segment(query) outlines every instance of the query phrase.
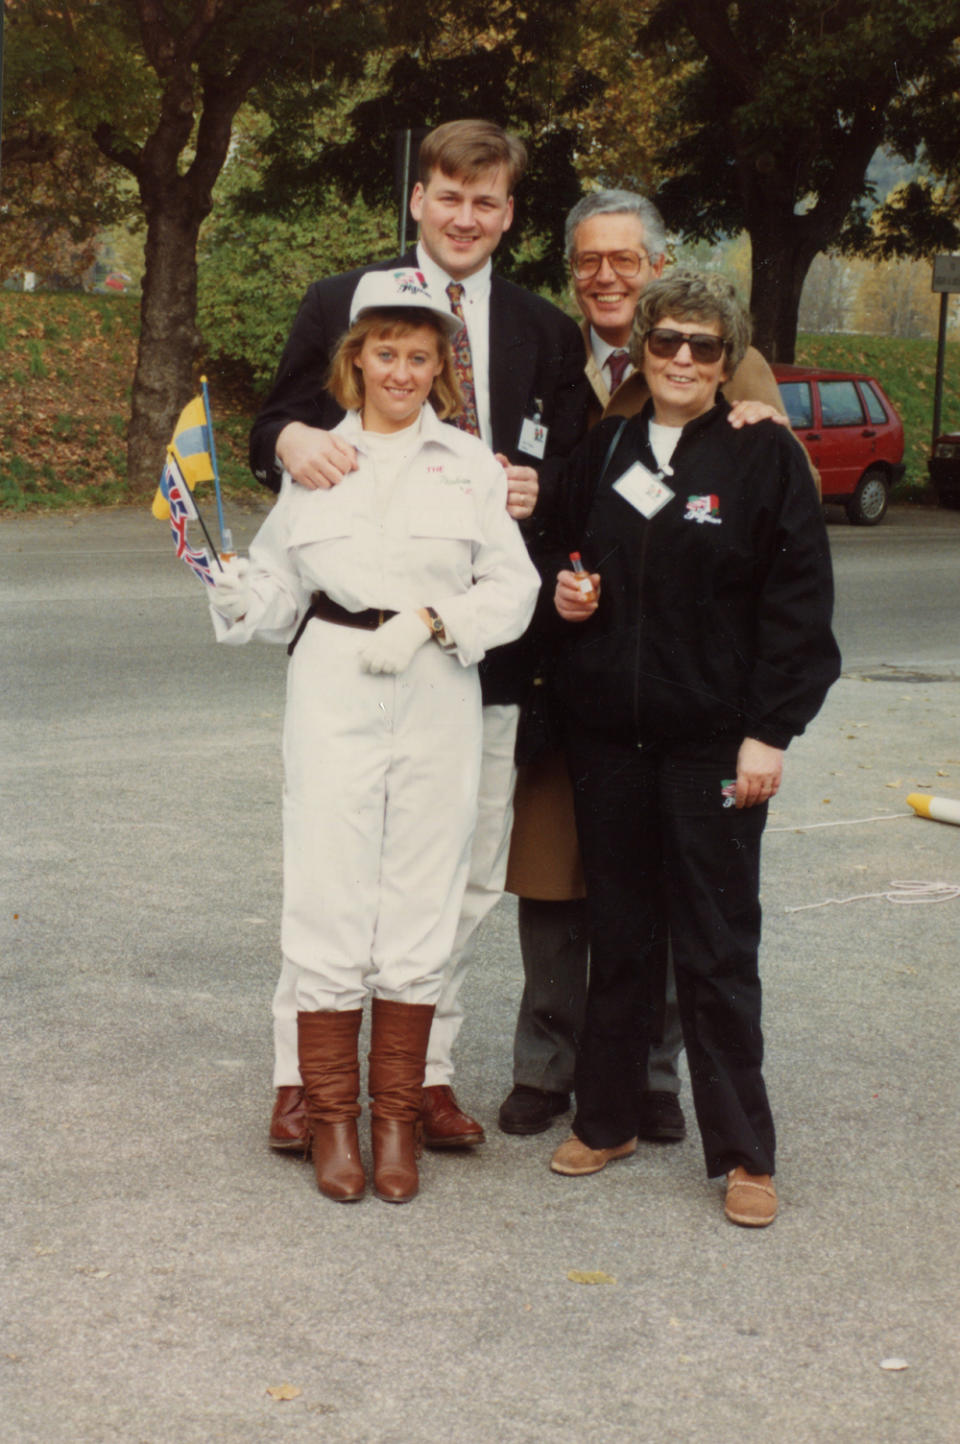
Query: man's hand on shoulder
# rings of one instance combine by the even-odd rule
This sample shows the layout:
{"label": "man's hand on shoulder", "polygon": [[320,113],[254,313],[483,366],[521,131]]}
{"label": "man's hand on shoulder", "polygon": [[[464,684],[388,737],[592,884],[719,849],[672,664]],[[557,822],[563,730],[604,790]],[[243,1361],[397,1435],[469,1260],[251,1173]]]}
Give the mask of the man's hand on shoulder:
{"label": "man's hand on shoulder", "polygon": [[728,418],[728,423],[736,429],[746,425],[752,425],[763,420],[770,420],[778,424],[790,427],[789,418],[773,406],[762,401],[742,399],[732,405]]}
{"label": "man's hand on shoulder", "polygon": [[294,481],[308,489],[328,489],[336,485],[358,465],[355,449],[331,432],[295,421],[287,424],[279,434],[276,444],[276,455]]}
{"label": "man's hand on shoulder", "polygon": [[495,453],[496,459],[505,470],[508,488],[507,507],[508,514],[517,521],[526,520],[532,515],[536,505],[539,492],[538,473],[533,467],[512,464],[504,453]]}

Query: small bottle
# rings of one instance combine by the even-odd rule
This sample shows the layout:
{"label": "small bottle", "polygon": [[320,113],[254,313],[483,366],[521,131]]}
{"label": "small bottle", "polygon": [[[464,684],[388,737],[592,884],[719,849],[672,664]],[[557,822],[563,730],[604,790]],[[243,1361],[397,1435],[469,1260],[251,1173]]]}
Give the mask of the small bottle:
{"label": "small bottle", "polygon": [[573,552],[569,553],[572,568],[576,576],[582,600],[586,602],[597,602],[597,595],[590,576],[585,569],[579,552]]}
{"label": "small bottle", "polygon": [[222,561],[234,560],[237,555],[234,545],[232,535],[232,529],[224,527],[222,531],[221,536],[221,547],[219,555]]}

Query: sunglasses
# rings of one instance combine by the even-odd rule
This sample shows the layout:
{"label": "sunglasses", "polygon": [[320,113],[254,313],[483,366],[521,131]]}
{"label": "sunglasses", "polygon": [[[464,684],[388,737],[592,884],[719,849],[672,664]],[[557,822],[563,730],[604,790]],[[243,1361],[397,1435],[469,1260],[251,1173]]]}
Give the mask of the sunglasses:
{"label": "sunglasses", "polygon": [[613,271],[622,278],[631,278],[639,274],[644,262],[649,259],[646,253],[640,253],[630,250],[620,250],[609,252],[591,252],[575,253],[570,260],[572,273],[577,279],[584,280],[593,277],[599,270],[603,261],[607,261]]}
{"label": "sunglasses", "polygon": [[714,363],[720,360],[727,348],[727,344],[723,338],[704,333],[684,333],[670,328],[654,328],[646,333],[644,340],[652,355],[664,359],[673,359],[684,344],[688,344],[692,359],[699,363]]}

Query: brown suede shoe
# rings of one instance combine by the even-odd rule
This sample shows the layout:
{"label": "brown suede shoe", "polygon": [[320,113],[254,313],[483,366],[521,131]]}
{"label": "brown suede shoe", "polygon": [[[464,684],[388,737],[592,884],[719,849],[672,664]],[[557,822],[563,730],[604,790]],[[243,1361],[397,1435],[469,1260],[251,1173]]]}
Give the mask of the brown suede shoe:
{"label": "brown suede shoe", "polygon": [[423,1141],[428,1148],[439,1149],[477,1146],[485,1141],[484,1130],[478,1122],[460,1109],[452,1089],[449,1085],[436,1085],[422,1088],[422,1103]]}
{"label": "brown suede shoe", "polygon": [[309,1145],[309,1138],[303,1088],[298,1086],[280,1086],[276,1091],[276,1098],[270,1123],[269,1146],[276,1151],[307,1152]]}
{"label": "brown suede shoe", "polygon": [[577,1176],[593,1174],[600,1171],[611,1161],[632,1155],[637,1149],[637,1137],[633,1138],[620,1145],[608,1148],[593,1149],[579,1139],[574,1134],[555,1150],[550,1164],[551,1170],[566,1176]]}
{"label": "brown suede shoe", "polygon": [[778,1203],[776,1191],[770,1175],[752,1175],[741,1165],[728,1172],[725,1205],[725,1216],[732,1222],[745,1227],[765,1227],[772,1223],[777,1215]]}

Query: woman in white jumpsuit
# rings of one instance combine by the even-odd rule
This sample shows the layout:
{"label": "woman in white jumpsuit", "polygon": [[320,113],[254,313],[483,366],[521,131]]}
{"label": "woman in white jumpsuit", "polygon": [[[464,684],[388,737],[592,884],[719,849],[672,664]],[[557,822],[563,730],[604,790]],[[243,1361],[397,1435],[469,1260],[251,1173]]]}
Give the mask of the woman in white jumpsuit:
{"label": "woman in white jumpsuit", "polygon": [[351,309],[351,326],[334,359],[329,388],[348,412],[336,431],[357,450],[358,466],[334,489],[309,491],[285,479],[276,505],[251,545],[249,562],[230,562],[210,595],[217,640],[241,644],[255,637],[292,644],[284,730],[284,888],[281,949],[296,978],[299,1050],[318,1188],[338,1202],[359,1199],[366,1187],[355,1122],[360,1113],[357,1044],[365,996],[373,998],[369,1079],[375,1192],[389,1201],[405,1202],[418,1191],[415,1131],[430,1023],[460,911],[475,815],[481,744],[481,704],[476,664],[488,649],[521,636],[531,617],[539,581],[506,503],[505,473],[482,442],[438,419],[460,408],[448,337],[461,324],[432,299],[420,272],[370,273],[360,279]]}

